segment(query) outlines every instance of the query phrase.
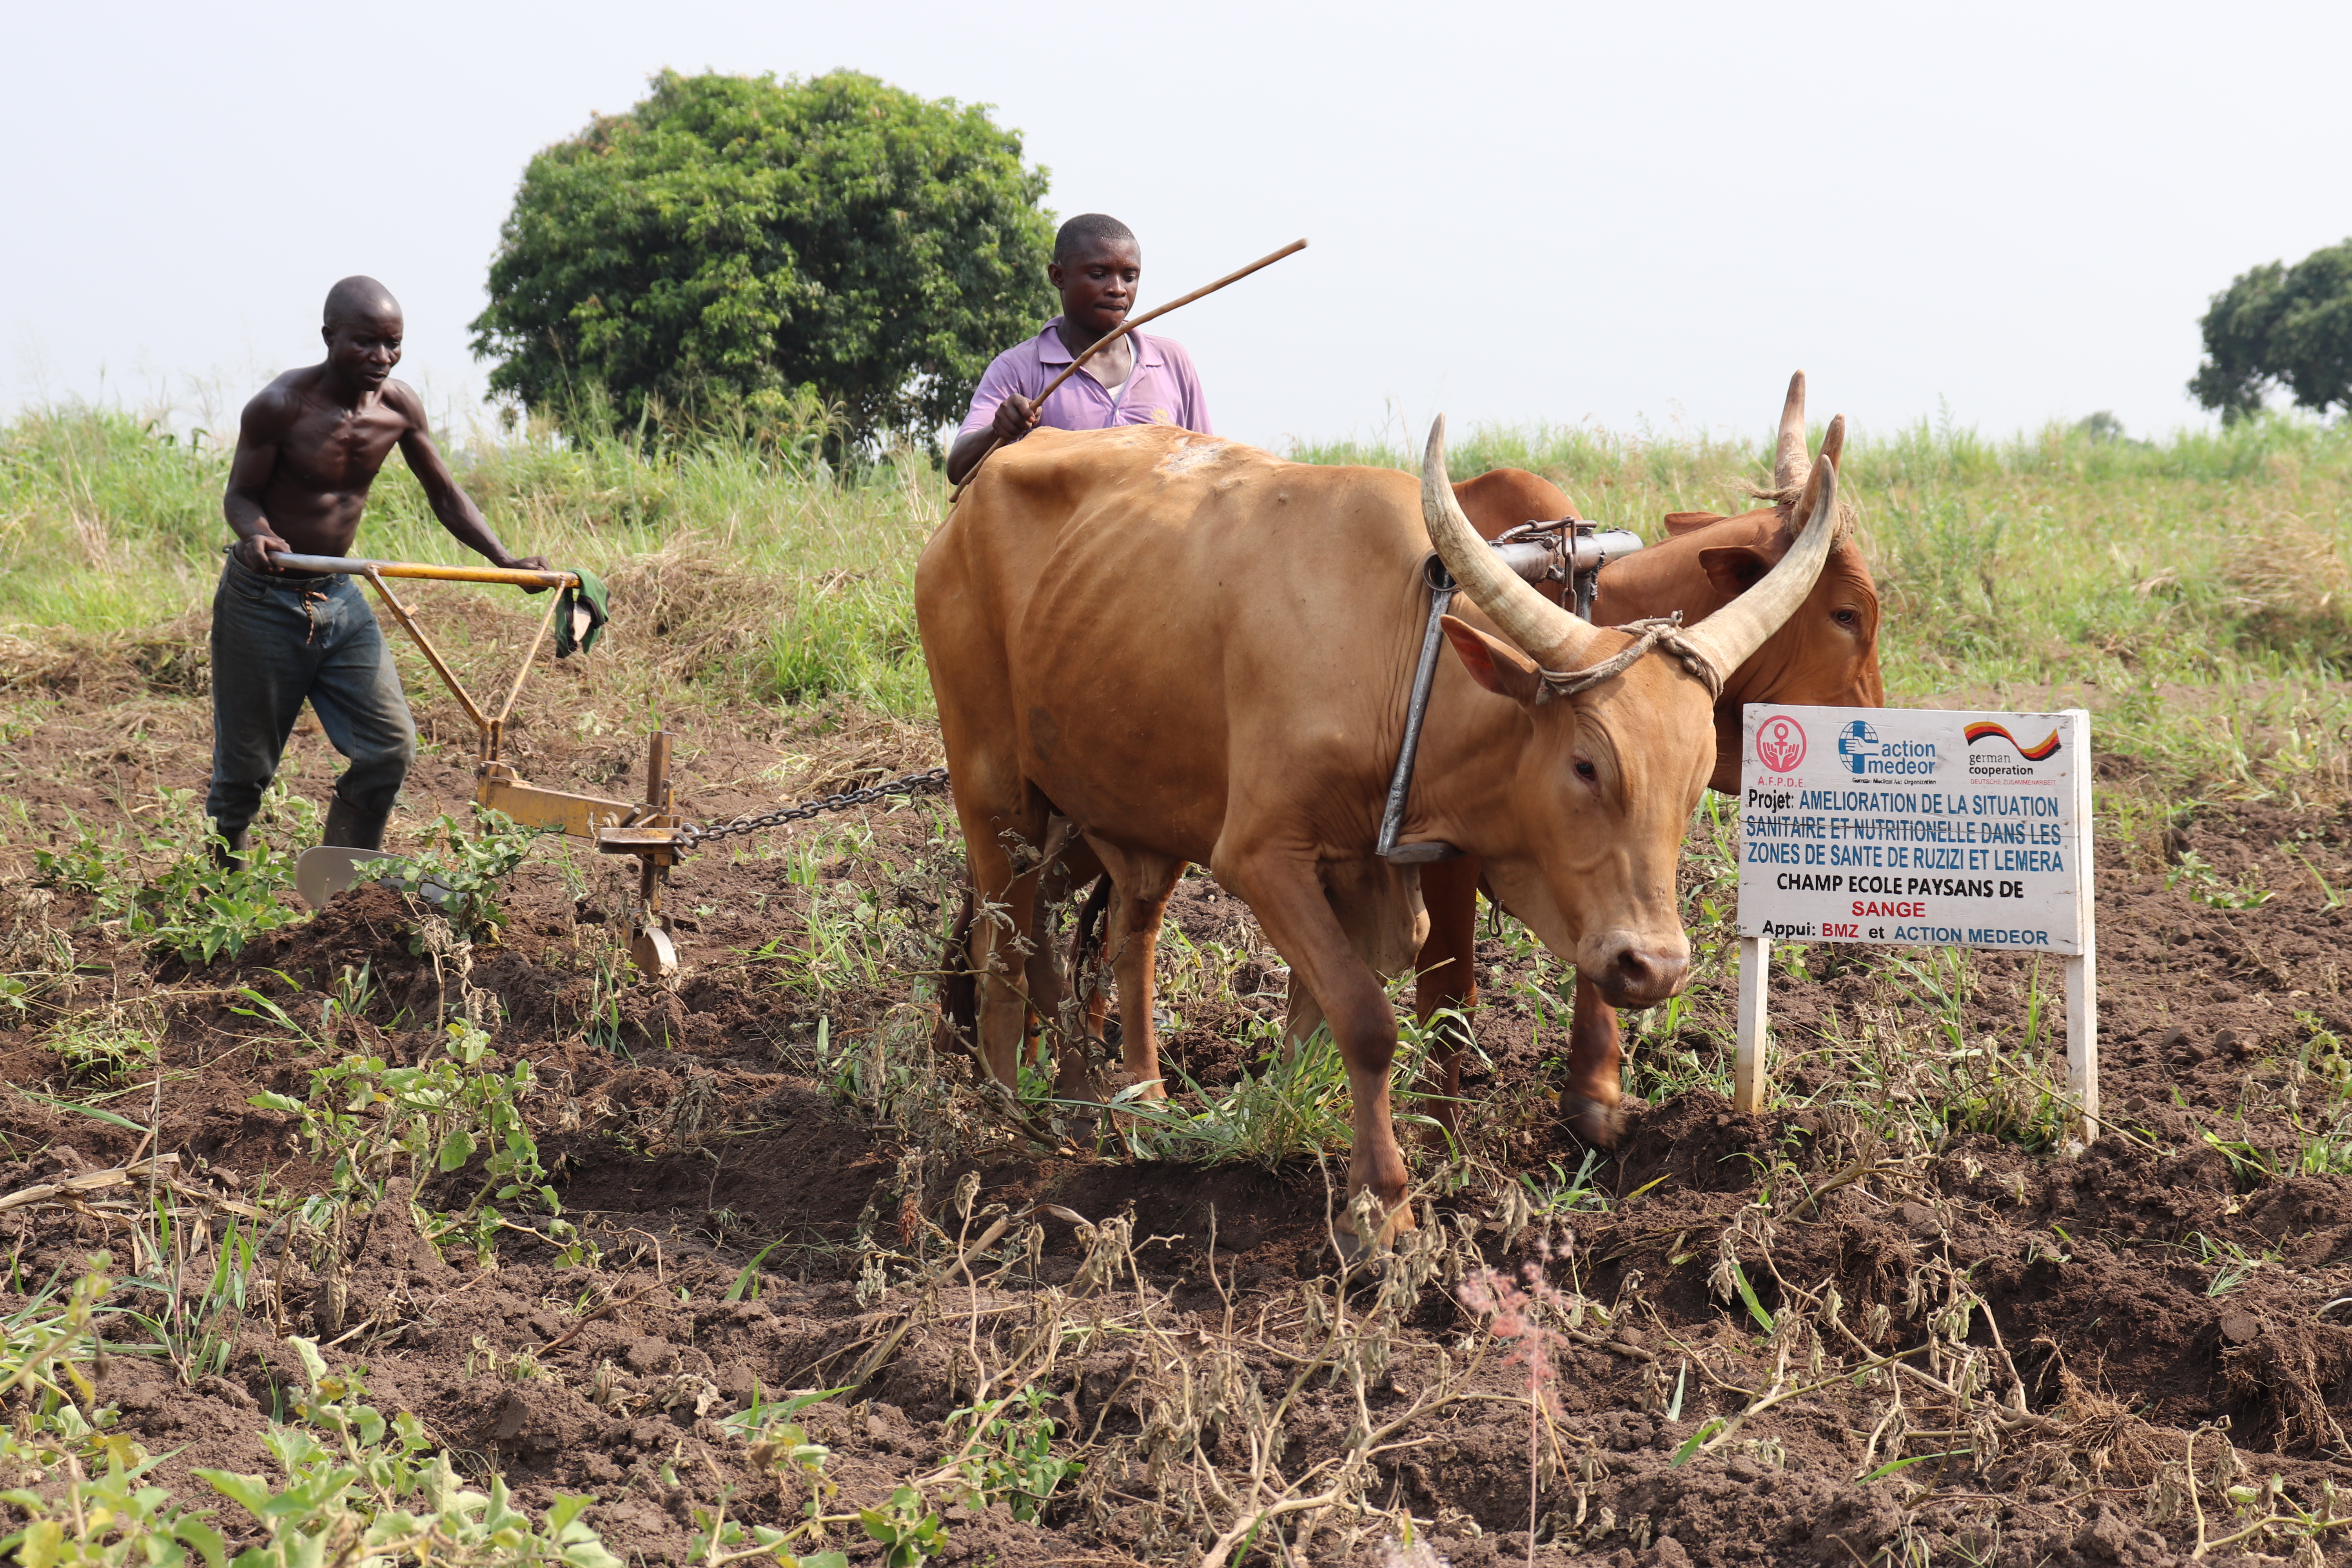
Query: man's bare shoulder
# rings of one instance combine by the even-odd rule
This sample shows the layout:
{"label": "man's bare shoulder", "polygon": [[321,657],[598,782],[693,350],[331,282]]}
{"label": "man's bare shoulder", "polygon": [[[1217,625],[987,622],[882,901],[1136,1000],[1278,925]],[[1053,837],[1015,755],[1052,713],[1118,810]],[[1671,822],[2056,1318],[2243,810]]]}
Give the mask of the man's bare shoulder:
{"label": "man's bare shoulder", "polygon": [[284,372],[248,401],[242,411],[241,425],[247,433],[278,433],[288,427],[306,405],[320,367],[310,366]]}
{"label": "man's bare shoulder", "polygon": [[420,395],[414,387],[396,379],[388,378],[379,395],[382,405],[405,420],[412,430],[417,433],[429,435],[430,426]]}

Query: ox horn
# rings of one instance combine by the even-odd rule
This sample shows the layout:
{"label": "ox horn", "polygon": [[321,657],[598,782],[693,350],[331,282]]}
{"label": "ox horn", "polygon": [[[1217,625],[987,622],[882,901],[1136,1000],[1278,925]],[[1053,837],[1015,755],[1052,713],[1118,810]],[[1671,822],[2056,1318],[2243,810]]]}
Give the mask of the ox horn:
{"label": "ox horn", "polygon": [[1843,422],[1842,415],[1832,421],[1822,456],[1814,462],[1794,516],[1802,520],[1798,542],[1764,578],[1685,634],[1686,643],[1705,655],[1726,682],[1795,612],[1812,591],[1835,541],[1838,472],[1830,452],[1843,447]]}
{"label": "ox horn", "polygon": [[1777,442],[1773,485],[1775,489],[1784,492],[1803,481],[1811,466],[1807,448],[1805,410],[1806,379],[1801,369],[1792,374],[1788,389]]}
{"label": "ox horn", "polygon": [[1591,624],[1545,599],[1517,575],[1473,529],[1459,506],[1444,465],[1444,417],[1440,414],[1431,428],[1422,470],[1423,510],[1430,541],[1456,583],[1513,644],[1545,668],[1570,668],[1598,633]]}

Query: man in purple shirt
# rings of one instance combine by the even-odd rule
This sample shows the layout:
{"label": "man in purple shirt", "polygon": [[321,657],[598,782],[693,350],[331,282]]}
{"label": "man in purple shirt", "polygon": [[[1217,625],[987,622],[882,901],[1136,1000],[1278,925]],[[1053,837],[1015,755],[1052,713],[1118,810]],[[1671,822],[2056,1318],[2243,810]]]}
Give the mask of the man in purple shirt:
{"label": "man in purple shirt", "polygon": [[1063,310],[1037,336],[997,356],[982,379],[947,460],[947,478],[961,484],[992,442],[1015,442],[1038,424],[1073,431],[1150,423],[1171,423],[1202,434],[1213,434],[1197,373],[1181,345],[1165,338],[1132,331],[1103,351],[1039,405],[1038,395],[1076,356],[1123,324],[1134,301],[1140,273],[1139,245],[1126,225],[1103,214],[1074,216],[1059,228],[1047,278],[1061,296]]}

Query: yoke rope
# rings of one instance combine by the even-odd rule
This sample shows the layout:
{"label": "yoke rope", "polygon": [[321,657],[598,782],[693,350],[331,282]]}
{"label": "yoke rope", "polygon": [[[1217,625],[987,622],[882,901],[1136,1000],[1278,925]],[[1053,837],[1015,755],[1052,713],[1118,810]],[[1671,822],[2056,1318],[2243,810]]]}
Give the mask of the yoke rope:
{"label": "yoke rope", "polygon": [[1612,629],[1636,634],[1633,641],[1609,658],[1580,669],[1564,672],[1543,669],[1538,671],[1548,692],[1559,697],[1571,697],[1615,678],[1654,650],[1661,650],[1679,659],[1688,672],[1707,688],[1711,700],[1720,700],[1724,679],[1709,658],[1687,640],[1681,629],[1681,613],[1677,611],[1668,616],[1631,622]]}

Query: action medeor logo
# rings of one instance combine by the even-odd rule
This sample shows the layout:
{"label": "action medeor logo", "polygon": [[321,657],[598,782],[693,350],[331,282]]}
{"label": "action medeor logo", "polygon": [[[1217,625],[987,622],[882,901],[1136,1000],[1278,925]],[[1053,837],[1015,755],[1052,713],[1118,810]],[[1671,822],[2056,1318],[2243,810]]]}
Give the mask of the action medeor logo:
{"label": "action medeor logo", "polygon": [[1787,715],[1776,715],[1761,722],[1758,732],[1757,750],[1759,759],[1767,771],[1777,773],[1791,773],[1801,765],[1808,749],[1803,729]]}
{"label": "action medeor logo", "polygon": [[1857,720],[1850,722],[1841,731],[1838,740],[1839,755],[1854,775],[1864,774],[1868,760],[1879,753],[1880,741],[1874,727],[1867,721]]}

